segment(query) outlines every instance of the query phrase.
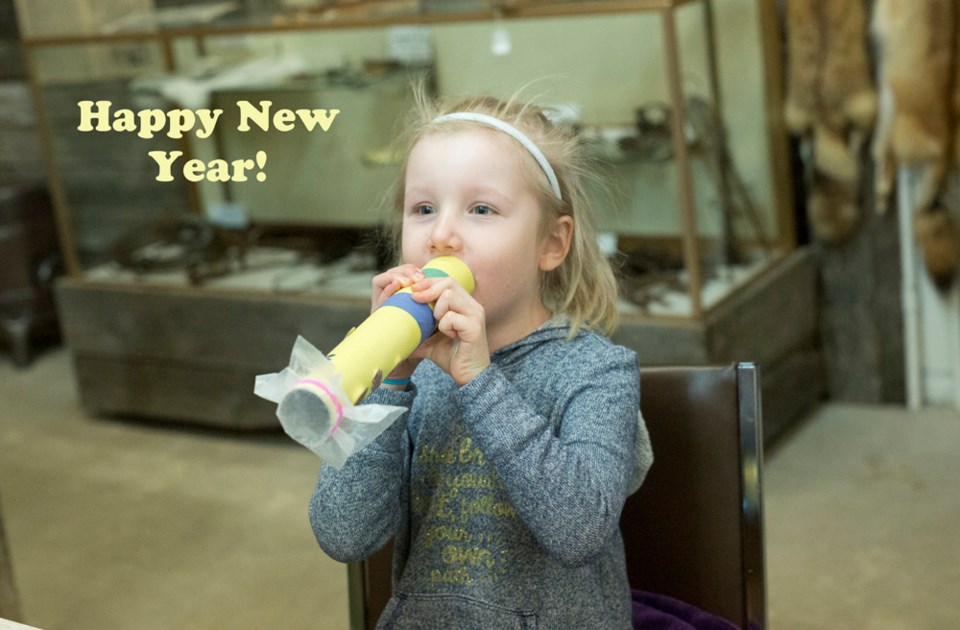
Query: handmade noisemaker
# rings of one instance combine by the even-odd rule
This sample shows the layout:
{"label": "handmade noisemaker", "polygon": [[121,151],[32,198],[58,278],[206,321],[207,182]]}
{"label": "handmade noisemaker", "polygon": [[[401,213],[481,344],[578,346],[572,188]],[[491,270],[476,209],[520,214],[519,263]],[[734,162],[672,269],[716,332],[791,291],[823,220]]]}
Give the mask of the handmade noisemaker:
{"label": "handmade noisemaker", "polygon": [[[359,405],[399,363],[408,357],[437,328],[431,305],[413,301],[411,288],[403,288],[392,295],[361,324],[353,330],[326,356],[301,337],[296,339],[289,366],[279,373],[257,376],[254,394],[278,404],[277,415],[287,434],[339,469],[349,456],[362,448],[385,430],[404,412],[406,408],[383,405]],[[425,277],[451,277],[469,292],[474,291],[474,279],[468,267],[456,257],[444,256],[433,259],[421,269]]]}

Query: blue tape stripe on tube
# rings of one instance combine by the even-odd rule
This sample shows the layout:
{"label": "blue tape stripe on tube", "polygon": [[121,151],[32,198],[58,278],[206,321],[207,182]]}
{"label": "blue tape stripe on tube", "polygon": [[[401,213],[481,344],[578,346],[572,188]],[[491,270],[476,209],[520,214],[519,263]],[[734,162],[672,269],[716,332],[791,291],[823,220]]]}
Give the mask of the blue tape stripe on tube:
{"label": "blue tape stripe on tube", "polygon": [[435,322],[432,310],[429,305],[417,302],[413,299],[412,293],[396,293],[389,297],[381,306],[394,306],[408,313],[417,321],[421,334],[421,343],[434,331],[436,322]]}

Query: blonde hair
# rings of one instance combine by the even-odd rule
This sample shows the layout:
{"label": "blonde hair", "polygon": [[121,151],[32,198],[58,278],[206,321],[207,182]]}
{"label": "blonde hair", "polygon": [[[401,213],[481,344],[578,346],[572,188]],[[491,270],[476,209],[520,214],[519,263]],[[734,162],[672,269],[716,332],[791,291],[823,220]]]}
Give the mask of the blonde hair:
{"label": "blonde hair", "polygon": [[[581,325],[608,335],[617,327],[617,284],[609,262],[600,254],[593,208],[585,192],[585,180],[596,177],[587,167],[580,145],[575,135],[550,122],[543,109],[531,103],[522,103],[515,97],[505,101],[489,96],[480,96],[443,100],[429,98],[421,84],[415,87],[416,104],[411,113],[406,133],[400,138],[403,159],[395,188],[389,222],[390,246],[394,255],[400,252],[405,181],[408,156],[418,140],[431,133],[461,129],[481,123],[457,120],[432,123],[437,117],[454,112],[468,112],[492,116],[518,129],[538,147],[553,168],[560,186],[561,200],[556,197],[540,167],[527,150],[523,149],[526,179],[537,192],[542,212],[539,234],[542,238],[556,219],[562,216],[571,216],[574,226],[569,253],[558,268],[544,273],[541,282],[540,297],[545,307],[555,314],[566,314],[570,322],[570,337],[575,336]],[[513,139],[519,150],[521,145]]]}

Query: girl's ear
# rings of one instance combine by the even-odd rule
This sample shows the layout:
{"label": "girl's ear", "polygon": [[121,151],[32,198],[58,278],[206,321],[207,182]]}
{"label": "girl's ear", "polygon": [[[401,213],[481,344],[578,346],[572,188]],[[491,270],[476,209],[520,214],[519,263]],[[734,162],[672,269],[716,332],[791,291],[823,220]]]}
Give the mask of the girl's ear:
{"label": "girl's ear", "polygon": [[569,251],[575,226],[573,217],[565,215],[557,218],[553,223],[544,238],[540,248],[539,269],[544,272],[554,270],[562,264]]}

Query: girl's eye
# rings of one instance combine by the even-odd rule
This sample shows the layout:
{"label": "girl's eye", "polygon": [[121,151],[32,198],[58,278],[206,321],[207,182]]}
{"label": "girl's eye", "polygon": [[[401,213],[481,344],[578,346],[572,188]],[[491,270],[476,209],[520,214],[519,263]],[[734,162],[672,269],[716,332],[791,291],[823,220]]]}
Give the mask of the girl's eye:
{"label": "girl's eye", "polygon": [[420,215],[426,215],[435,213],[436,211],[434,207],[427,204],[422,204],[415,207],[413,213]]}
{"label": "girl's eye", "polygon": [[494,215],[494,210],[486,205],[480,204],[473,207],[472,212],[478,215],[483,216]]}

